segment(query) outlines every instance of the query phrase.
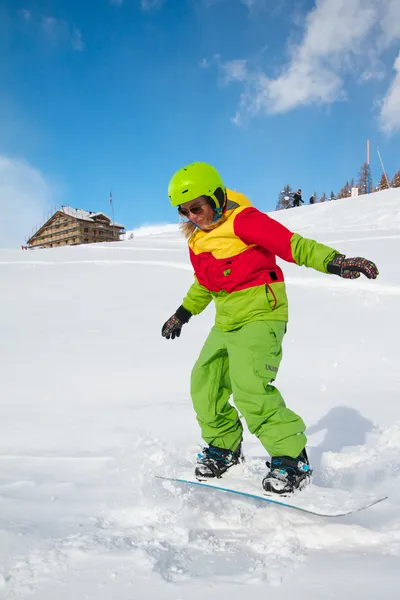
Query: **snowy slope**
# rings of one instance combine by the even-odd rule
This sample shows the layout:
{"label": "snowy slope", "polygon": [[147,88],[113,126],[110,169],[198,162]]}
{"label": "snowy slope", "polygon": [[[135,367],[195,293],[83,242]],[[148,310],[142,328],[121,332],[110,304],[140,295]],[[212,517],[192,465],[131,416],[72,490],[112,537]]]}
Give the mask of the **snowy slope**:
{"label": "snowy slope", "polygon": [[[192,464],[201,441],[189,398],[189,373],[213,320],[213,307],[186,325],[179,340],[167,341],[160,337],[160,326],[179,305],[193,278],[184,241],[171,225],[158,235],[141,236],[119,243],[28,252],[0,250],[0,370],[0,598],[54,600],[130,600],[136,598],[197,600],[216,593],[237,600],[248,594],[255,600],[340,598],[397,598],[400,581],[400,424],[399,401],[400,377],[400,268],[400,189],[369,196],[285,211],[273,215],[290,228],[330,244],[350,256],[363,255],[377,262],[381,274],[376,281],[361,280],[349,282],[284,263],[290,304],[290,321],[284,347],[284,359],[277,382],[290,407],[302,414],[308,424],[309,446],[318,485],[349,490],[371,490],[388,494],[389,500],[362,513],[329,521],[212,492],[179,488],[156,481],[151,475]],[[250,461],[265,454],[258,440],[246,433],[244,449]]]}

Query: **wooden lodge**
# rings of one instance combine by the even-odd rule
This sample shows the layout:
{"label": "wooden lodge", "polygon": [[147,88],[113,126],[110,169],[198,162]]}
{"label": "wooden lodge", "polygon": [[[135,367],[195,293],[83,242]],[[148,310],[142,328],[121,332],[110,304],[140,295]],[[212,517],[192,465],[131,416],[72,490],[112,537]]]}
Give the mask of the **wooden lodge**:
{"label": "wooden lodge", "polygon": [[50,248],[68,245],[75,245],[102,242],[119,241],[121,236],[124,232],[124,226],[113,222],[104,213],[98,212],[91,212],[80,209],[75,209],[65,206],[63,206],[27,240],[27,248]]}

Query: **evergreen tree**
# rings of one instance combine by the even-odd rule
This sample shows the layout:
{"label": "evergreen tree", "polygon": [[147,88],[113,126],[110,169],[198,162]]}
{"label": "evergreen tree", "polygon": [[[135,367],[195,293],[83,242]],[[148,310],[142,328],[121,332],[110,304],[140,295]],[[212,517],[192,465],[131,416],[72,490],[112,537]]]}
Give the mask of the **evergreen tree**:
{"label": "evergreen tree", "polygon": [[347,198],[351,196],[351,187],[352,187],[348,181],[346,181],[345,185],[340,189],[337,198],[339,199],[343,198]]}
{"label": "evergreen tree", "polygon": [[333,191],[332,189],[331,194],[329,199],[331,200],[329,201],[336,200],[336,197]]}
{"label": "evergreen tree", "polygon": [[[357,185],[359,191],[359,195],[367,194],[369,189],[369,166],[367,162],[364,162],[360,168],[358,176]],[[372,190],[372,178],[370,181],[371,188]]]}
{"label": "evergreen tree", "polygon": [[399,188],[400,186],[400,170],[398,170],[395,174],[392,181],[392,187],[397,188]]}
{"label": "evergreen tree", "polygon": [[289,208],[291,205],[292,198],[293,196],[293,192],[291,186],[287,184],[284,187],[280,193],[278,199],[276,206],[276,210],[280,210]]}
{"label": "evergreen tree", "polygon": [[382,173],[382,174],[379,185],[377,189],[379,191],[384,190],[389,188],[387,181],[387,179],[384,173]]}
{"label": "evergreen tree", "polygon": [[320,196],[319,202],[326,202],[326,194],[324,191],[321,197]]}

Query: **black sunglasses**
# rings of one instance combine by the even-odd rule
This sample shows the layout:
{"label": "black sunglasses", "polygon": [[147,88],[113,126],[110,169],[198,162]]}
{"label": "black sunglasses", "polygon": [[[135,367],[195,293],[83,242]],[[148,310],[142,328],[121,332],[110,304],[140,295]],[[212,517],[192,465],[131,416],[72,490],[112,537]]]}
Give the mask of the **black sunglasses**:
{"label": "black sunglasses", "polygon": [[194,206],[189,209],[184,209],[179,206],[178,209],[179,214],[180,214],[185,217],[188,218],[190,213],[194,214],[192,215],[197,215],[201,213],[204,209],[206,205],[206,203],[202,203],[204,204]]}

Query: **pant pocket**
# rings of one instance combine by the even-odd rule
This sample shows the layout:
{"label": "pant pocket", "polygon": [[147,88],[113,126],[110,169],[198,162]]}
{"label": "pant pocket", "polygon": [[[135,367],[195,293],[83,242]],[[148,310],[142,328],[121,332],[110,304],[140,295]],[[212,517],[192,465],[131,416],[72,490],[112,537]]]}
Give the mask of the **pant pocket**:
{"label": "pant pocket", "polygon": [[277,323],[277,328],[274,327],[275,323],[265,322],[261,325],[265,328],[265,347],[260,351],[259,355],[254,358],[254,371],[257,376],[270,381],[276,378],[282,357],[282,337],[285,324],[283,323]]}
{"label": "pant pocket", "polygon": [[267,383],[268,383],[276,378],[278,372],[280,360],[272,356],[268,356],[264,358],[259,358],[255,359],[254,364],[254,371],[257,377],[261,378]]}

